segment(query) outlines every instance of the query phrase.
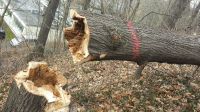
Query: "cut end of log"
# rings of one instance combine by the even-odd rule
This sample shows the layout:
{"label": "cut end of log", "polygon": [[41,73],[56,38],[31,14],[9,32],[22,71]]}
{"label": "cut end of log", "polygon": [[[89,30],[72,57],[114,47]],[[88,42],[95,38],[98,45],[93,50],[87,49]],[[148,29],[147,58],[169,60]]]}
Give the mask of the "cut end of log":
{"label": "cut end of log", "polygon": [[29,62],[27,69],[19,72],[14,78],[17,84],[18,88],[19,88],[22,86],[29,92],[35,95],[42,96],[46,98],[49,104],[49,106],[47,103],[47,110],[51,110],[60,109],[61,107],[65,107],[69,105],[70,103],[70,98],[71,96],[65,91],[61,88],[67,83],[67,79],[64,76],[52,69],[48,68],[48,66],[46,62]]}
{"label": "cut end of log", "polygon": [[69,50],[71,52],[74,63],[82,61],[85,58],[89,56],[88,47],[90,37],[90,33],[86,18],[85,17],[80,15],[74,10],[70,10],[70,17],[71,17],[73,21],[73,25],[70,27],[64,29],[64,36],[67,41]]}

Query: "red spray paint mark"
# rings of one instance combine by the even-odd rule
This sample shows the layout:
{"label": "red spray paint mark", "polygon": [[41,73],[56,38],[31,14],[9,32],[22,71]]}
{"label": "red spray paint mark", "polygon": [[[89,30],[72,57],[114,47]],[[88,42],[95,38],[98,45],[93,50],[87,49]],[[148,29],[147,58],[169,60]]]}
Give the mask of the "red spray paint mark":
{"label": "red spray paint mark", "polygon": [[128,26],[128,30],[131,34],[132,42],[133,46],[132,50],[133,54],[133,59],[136,60],[140,57],[140,50],[141,44],[140,39],[139,39],[136,31],[134,27],[133,26],[132,22],[130,21],[128,21],[127,26]]}

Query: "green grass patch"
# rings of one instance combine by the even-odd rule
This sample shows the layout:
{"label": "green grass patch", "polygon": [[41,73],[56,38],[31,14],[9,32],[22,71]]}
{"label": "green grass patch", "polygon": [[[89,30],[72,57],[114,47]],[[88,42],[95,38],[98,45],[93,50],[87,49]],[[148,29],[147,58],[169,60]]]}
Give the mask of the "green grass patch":
{"label": "green grass patch", "polygon": [[7,41],[8,40],[12,40],[15,36],[9,27],[4,23],[3,26],[4,31],[5,29],[6,36]]}

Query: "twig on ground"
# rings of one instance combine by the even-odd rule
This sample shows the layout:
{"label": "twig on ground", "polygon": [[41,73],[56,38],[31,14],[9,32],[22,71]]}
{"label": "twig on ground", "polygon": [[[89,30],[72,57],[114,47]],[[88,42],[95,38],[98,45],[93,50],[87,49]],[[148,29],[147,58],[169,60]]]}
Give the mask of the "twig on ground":
{"label": "twig on ground", "polygon": [[192,76],[195,75],[198,70],[200,66],[197,66],[194,71],[193,70]]}

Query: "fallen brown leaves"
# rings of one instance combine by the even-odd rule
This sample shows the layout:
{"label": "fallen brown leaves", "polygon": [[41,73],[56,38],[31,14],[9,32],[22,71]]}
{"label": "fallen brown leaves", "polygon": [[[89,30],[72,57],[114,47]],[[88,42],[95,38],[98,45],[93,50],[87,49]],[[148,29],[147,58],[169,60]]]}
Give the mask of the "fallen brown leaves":
{"label": "fallen brown leaves", "polygon": [[[69,54],[65,53],[50,55],[49,53],[44,60],[48,62],[51,67],[56,69],[64,74],[66,78],[70,81],[66,88],[72,95],[72,99],[79,111],[141,111],[165,111],[169,112],[190,111],[200,111],[200,71],[193,75],[191,75],[195,67],[188,65],[172,65],[166,64],[150,63],[149,66],[144,69],[143,73],[143,77],[139,80],[134,80],[134,73],[137,65],[131,62],[121,61],[113,61],[93,62],[89,62],[82,65],[74,65]],[[5,86],[1,83],[0,88],[6,88],[1,91],[0,89],[0,99],[4,93],[4,95],[0,102],[5,102],[7,92],[9,85],[6,84],[7,80],[4,82]],[[0,104],[0,109],[2,106]]]}

